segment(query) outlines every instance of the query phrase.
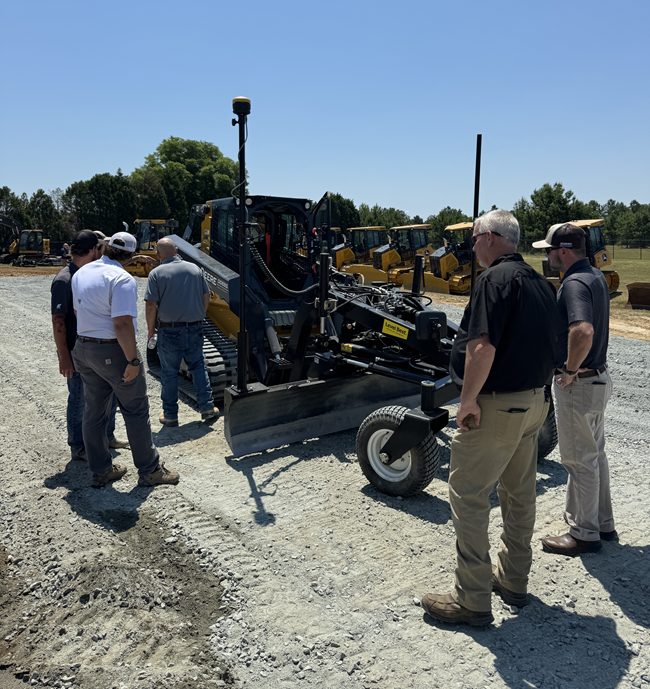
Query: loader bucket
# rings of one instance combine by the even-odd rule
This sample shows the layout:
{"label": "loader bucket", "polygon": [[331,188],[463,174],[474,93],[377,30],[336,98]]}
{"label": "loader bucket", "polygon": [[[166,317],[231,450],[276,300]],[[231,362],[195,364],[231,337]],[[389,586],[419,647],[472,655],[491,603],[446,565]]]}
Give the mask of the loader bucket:
{"label": "loader bucket", "polygon": [[627,285],[628,293],[628,301],[626,305],[626,308],[650,310],[650,283],[646,282],[635,282]]}
{"label": "loader bucket", "polygon": [[358,427],[365,417],[375,410],[388,405],[417,406],[420,399],[420,386],[380,375],[364,373],[328,380],[299,381],[270,387],[257,383],[249,385],[248,392],[242,394],[235,388],[227,388],[225,392],[224,431],[232,453],[236,457]]}

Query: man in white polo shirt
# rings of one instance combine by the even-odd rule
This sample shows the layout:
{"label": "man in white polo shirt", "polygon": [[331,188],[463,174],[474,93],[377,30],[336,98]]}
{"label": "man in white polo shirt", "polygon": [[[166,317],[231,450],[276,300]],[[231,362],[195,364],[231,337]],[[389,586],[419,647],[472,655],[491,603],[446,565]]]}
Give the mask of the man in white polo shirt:
{"label": "man in white polo shirt", "polygon": [[76,369],[80,374],[84,385],[85,403],[83,422],[83,434],[89,468],[93,476],[92,486],[100,487],[123,477],[127,470],[125,465],[113,463],[105,433],[112,393],[116,396],[122,411],[134,463],[139,473],[139,485],[149,486],[178,483],[180,474],[163,466],[152,438],[145,378],[136,343],[137,313],[137,287],[135,279],[124,270],[123,264],[130,259],[137,249],[136,237],[125,232],[118,232],[107,241],[104,255],[98,260],[88,264],[76,271],[72,279],[74,306],[77,316],[77,340],[72,354]]}

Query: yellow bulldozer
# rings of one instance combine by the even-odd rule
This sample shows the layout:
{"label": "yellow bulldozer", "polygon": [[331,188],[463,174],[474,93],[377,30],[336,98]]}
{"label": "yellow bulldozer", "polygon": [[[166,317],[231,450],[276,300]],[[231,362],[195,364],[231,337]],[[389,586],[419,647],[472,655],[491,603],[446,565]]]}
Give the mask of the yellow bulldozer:
{"label": "yellow bulldozer", "polygon": [[388,242],[374,249],[372,253],[372,263],[348,265],[343,267],[343,272],[347,272],[362,276],[364,283],[389,283],[401,285],[412,270],[414,261],[416,255],[427,255],[433,252],[431,224],[416,224],[392,227],[388,231]]}
{"label": "yellow bulldozer", "polygon": [[178,221],[171,219],[167,220],[161,219],[136,219],[133,224],[133,229],[129,231],[128,224],[124,223],[126,230],[131,232],[136,238],[138,250],[135,256],[125,266],[126,270],[131,274],[138,277],[147,277],[152,268],[157,265],[156,246],[159,239],[175,233],[179,225]]}
{"label": "yellow bulldozer", "polygon": [[388,237],[385,226],[364,226],[362,227],[352,227],[340,233],[345,236],[345,241],[333,246],[331,250],[333,264],[336,269],[354,273],[356,264],[368,265],[372,260],[372,256],[377,247],[386,244]]}
{"label": "yellow bulldozer", "polygon": [[[611,268],[612,262],[610,255],[607,251],[603,231],[604,219],[585,219],[568,221],[573,225],[582,228],[586,234],[586,251],[590,264],[603,272],[610,294],[616,293],[620,283],[619,274]],[[546,256],[542,262],[542,270],[545,277],[558,288],[562,275],[557,271],[553,271],[550,267]]]}
{"label": "yellow bulldozer", "polygon": [[[471,239],[473,222],[461,222],[446,226],[443,232],[443,246],[428,254],[428,264],[423,276],[424,283],[423,287],[427,291],[446,294],[464,295],[469,293],[471,286],[471,258],[472,250]],[[412,288],[413,274],[411,270],[402,277],[401,284],[408,289]],[[483,270],[477,265],[477,273]]]}

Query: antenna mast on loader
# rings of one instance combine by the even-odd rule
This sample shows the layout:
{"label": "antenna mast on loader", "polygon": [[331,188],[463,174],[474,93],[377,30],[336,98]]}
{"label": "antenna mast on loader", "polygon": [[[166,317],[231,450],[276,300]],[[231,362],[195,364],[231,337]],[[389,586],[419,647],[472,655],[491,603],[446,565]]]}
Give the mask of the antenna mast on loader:
{"label": "antenna mast on loader", "polygon": [[237,375],[237,387],[240,393],[244,394],[248,391],[247,384],[248,374],[247,370],[248,360],[248,333],[246,323],[246,276],[248,268],[248,250],[246,224],[246,191],[245,146],[246,140],[247,118],[251,111],[251,103],[249,98],[236,96],[233,100],[233,113],[238,117],[232,119],[232,126],[239,125],[239,147],[238,152],[239,174],[239,182],[238,186],[239,196],[239,318]]}

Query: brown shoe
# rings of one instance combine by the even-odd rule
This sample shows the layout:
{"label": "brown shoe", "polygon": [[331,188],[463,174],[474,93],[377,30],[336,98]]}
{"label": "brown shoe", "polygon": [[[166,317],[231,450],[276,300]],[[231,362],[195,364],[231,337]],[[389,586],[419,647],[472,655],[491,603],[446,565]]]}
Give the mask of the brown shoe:
{"label": "brown shoe", "polygon": [[512,591],[501,584],[498,578],[496,566],[493,566],[491,581],[492,590],[508,605],[519,607],[523,607],[530,603],[528,593],[521,593]]}
{"label": "brown shoe", "polygon": [[554,553],[571,557],[590,552],[598,552],[601,548],[601,540],[591,541],[586,541],[575,538],[568,533],[560,536],[548,536],[542,539],[542,547],[544,551]]}
{"label": "brown shoe", "polygon": [[102,474],[93,474],[92,487],[99,488],[109,484],[122,478],[127,472],[127,466],[117,463],[113,463],[110,469]]}
{"label": "brown shoe", "polygon": [[480,627],[487,626],[492,623],[494,619],[491,611],[480,612],[467,609],[455,601],[451,594],[442,594],[428,593],[421,600],[421,604],[426,613],[436,620],[442,622],[449,624],[466,624],[471,626]]}
{"label": "brown shoe", "polygon": [[114,449],[122,449],[129,448],[129,444],[128,440],[120,440],[113,436],[109,440],[109,448]]}
{"label": "brown shoe", "polygon": [[177,471],[168,469],[161,463],[157,469],[153,472],[145,475],[140,475],[137,485],[144,486],[171,485],[178,484],[180,477],[179,473]]}
{"label": "brown shoe", "polygon": [[171,418],[165,417],[164,413],[161,413],[159,417],[159,421],[163,426],[170,427],[178,427],[178,418]]}

